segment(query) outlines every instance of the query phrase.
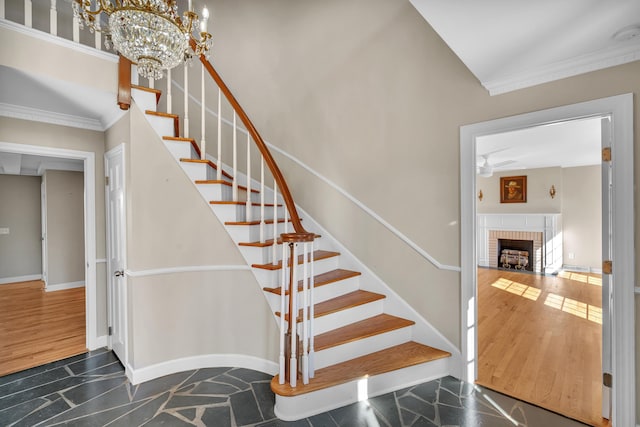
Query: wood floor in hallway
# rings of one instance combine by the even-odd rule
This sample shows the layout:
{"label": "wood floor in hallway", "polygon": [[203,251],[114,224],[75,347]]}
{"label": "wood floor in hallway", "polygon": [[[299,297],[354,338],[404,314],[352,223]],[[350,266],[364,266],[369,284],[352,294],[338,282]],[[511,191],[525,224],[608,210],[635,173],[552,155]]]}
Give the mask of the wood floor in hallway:
{"label": "wood floor in hallway", "polygon": [[595,426],[608,425],[601,417],[601,318],[601,297],[602,281],[600,275],[564,272],[556,276],[545,276],[483,268],[478,268],[478,384]]}
{"label": "wood floor in hallway", "polygon": [[44,284],[41,280],[0,285],[0,376],[19,371],[86,352],[85,319],[85,287],[49,292],[44,292]]}

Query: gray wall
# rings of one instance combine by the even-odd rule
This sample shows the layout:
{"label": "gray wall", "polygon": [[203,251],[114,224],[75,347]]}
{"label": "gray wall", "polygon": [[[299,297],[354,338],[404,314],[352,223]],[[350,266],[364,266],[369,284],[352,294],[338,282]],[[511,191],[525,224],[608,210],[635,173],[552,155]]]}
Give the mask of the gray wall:
{"label": "gray wall", "polygon": [[10,235],[0,235],[0,281],[8,282],[15,278],[42,274],[41,214],[41,178],[37,176],[0,175],[0,228],[10,228]]}
{"label": "gray wall", "polygon": [[83,172],[59,171],[46,171],[44,178],[46,190],[47,255],[48,259],[47,286],[79,282],[85,280],[85,253],[84,230],[84,179]]}

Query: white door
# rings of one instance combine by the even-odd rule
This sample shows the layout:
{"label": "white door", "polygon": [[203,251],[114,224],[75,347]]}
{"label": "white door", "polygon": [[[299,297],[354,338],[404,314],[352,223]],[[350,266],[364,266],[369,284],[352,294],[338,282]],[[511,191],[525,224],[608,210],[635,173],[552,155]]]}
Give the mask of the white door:
{"label": "white door", "polygon": [[105,190],[107,222],[107,264],[109,311],[109,343],[114,352],[125,365],[127,361],[127,317],[126,278],[124,274],[126,257],[125,199],[124,179],[125,175],[124,145],[120,145],[105,154],[105,172],[107,183]]}
{"label": "white door", "polygon": [[[602,372],[603,376],[602,397],[602,416],[611,420],[612,396],[611,384],[612,362],[612,274],[606,274],[603,261],[602,288]],[[602,144],[603,152],[602,175],[602,260],[612,260],[612,240],[613,236],[612,221],[612,162],[604,160],[604,151],[611,148],[611,126],[610,117],[603,117],[601,121]]]}

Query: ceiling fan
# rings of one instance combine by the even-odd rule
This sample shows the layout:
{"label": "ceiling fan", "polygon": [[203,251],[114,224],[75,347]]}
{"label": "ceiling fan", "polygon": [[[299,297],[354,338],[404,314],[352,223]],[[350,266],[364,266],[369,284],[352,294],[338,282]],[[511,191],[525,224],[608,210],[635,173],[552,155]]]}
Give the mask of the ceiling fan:
{"label": "ceiling fan", "polygon": [[500,162],[493,164],[489,163],[489,156],[499,151],[505,151],[503,150],[499,150],[482,155],[478,156],[484,159],[484,163],[477,166],[477,174],[482,177],[492,177],[494,170],[516,162],[515,160],[508,160]]}

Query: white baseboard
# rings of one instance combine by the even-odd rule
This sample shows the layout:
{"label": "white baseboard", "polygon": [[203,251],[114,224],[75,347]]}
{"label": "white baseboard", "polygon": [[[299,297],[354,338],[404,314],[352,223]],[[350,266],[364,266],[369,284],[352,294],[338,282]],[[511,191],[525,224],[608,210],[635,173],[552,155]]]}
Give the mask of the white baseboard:
{"label": "white baseboard", "polygon": [[34,275],[29,275],[13,277],[4,278],[0,278],[0,285],[5,284],[21,282],[38,280],[42,280],[42,276],[41,274],[38,274]]}
{"label": "white baseboard", "polygon": [[134,385],[174,373],[197,369],[217,367],[230,367],[251,369],[266,373],[274,376],[278,371],[278,364],[274,362],[263,359],[257,357],[237,354],[210,354],[208,355],[194,356],[171,360],[142,368],[135,369],[127,364],[125,371],[130,381]]}
{"label": "white baseboard", "polygon": [[57,284],[48,284],[44,287],[46,292],[50,292],[68,289],[76,288],[85,286],[85,281],[76,281],[78,282],[73,282]]}
{"label": "white baseboard", "polygon": [[601,268],[594,268],[586,266],[582,266],[572,265],[563,264],[562,266],[562,270],[574,272],[579,272],[592,273],[599,274],[603,273]]}

